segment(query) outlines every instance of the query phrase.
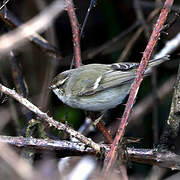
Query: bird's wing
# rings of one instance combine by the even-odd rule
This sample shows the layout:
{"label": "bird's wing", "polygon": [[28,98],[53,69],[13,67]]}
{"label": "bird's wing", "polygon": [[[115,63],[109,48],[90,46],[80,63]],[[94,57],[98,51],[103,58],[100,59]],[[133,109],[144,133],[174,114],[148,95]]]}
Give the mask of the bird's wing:
{"label": "bird's wing", "polygon": [[101,82],[102,78],[101,72],[96,70],[97,69],[88,69],[78,72],[77,71],[75,76],[71,78],[71,82],[68,83],[70,84],[72,93],[78,96],[88,95],[93,94],[95,89],[98,87],[100,82]]}
{"label": "bird's wing", "polygon": [[111,71],[104,73],[103,75],[99,75],[95,78],[92,74],[92,80],[91,77],[88,77],[88,85],[83,87],[80,92],[79,95],[80,96],[86,96],[95,94],[97,92],[103,91],[103,90],[111,88],[118,86],[119,86],[126,83],[130,83],[130,81],[134,79],[136,73],[132,71],[132,72],[127,71],[113,70],[109,70]]}
{"label": "bird's wing", "polygon": [[131,83],[131,82],[134,78],[136,74],[137,73],[133,72],[115,71],[113,72],[112,72],[108,74],[106,74],[103,76],[99,86],[95,89],[95,92],[103,91],[103,90],[115,87],[120,86],[124,84]]}

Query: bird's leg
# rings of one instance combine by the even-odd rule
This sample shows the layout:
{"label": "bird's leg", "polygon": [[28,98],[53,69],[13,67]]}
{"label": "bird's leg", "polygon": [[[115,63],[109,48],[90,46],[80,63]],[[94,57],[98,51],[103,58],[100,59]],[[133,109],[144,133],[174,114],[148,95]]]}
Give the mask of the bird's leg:
{"label": "bird's leg", "polygon": [[102,115],[99,116],[101,117],[95,118],[94,117],[95,114],[93,112],[93,115],[91,111],[90,113],[90,117],[91,115],[92,119],[95,119],[93,123],[93,125],[99,129],[111,145],[113,142],[113,140],[111,136],[107,130],[104,126],[102,122],[104,116],[104,112]]}

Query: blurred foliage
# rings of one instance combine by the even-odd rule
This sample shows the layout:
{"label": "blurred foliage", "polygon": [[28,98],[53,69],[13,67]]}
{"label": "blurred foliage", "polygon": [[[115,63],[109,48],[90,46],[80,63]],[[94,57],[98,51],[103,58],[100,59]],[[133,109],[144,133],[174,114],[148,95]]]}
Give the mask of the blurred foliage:
{"label": "blurred foliage", "polygon": [[80,110],[74,109],[70,107],[61,105],[62,106],[57,107],[55,112],[54,114],[54,118],[59,121],[65,123],[69,124],[71,126],[75,129],[79,129],[77,128],[83,123],[81,119],[82,113]]}

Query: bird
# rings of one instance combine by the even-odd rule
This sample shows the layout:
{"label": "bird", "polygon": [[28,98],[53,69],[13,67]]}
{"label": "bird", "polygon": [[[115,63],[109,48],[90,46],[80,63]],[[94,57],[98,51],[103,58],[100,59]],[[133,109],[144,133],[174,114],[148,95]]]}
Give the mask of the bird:
{"label": "bird", "polygon": [[[137,69],[140,63],[122,62],[123,63],[103,64],[93,64],[83,65],[77,68],[73,69],[67,70],[57,75],[52,81],[50,88],[57,96],[63,103],[74,108],[82,109],[88,111],[105,111],[113,108],[122,103],[125,98],[130,92],[135,76],[136,78]],[[145,71],[144,76],[150,74],[152,67],[156,66],[166,61],[170,60],[169,54],[161,58],[150,60]]]}

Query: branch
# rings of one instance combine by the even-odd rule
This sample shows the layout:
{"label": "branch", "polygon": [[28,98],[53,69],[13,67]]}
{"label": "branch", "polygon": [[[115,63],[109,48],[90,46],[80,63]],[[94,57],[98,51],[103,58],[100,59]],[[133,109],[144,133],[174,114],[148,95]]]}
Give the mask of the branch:
{"label": "branch", "polygon": [[142,11],[141,5],[140,4],[140,0],[134,0],[134,7],[137,18],[140,22],[141,23],[145,33],[146,38],[149,39],[150,35],[150,29],[144,17],[144,15]]}
{"label": "branch", "polygon": [[[142,25],[132,36],[133,37],[129,40],[120,56],[118,59],[118,62],[120,62],[124,61],[127,57],[127,56],[135,43],[143,31],[144,29]],[[159,12],[159,9],[154,9],[156,10],[153,10],[150,14],[147,19],[147,22],[151,22],[156,16]]]}
{"label": "branch", "polygon": [[[77,142],[61,141],[42,139],[30,138],[18,137],[4,136],[0,136],[0,143],[6,143],[17,148],[23,148],[32,149],[35,151],[41,152],[46,151],[54,153],[55,152],[57,153],[58,157],[82,155],[96,155],[96,151],[92,148],[90,147],[86,147],[83,143]],[[125,160],[129,160],[143,164],[147,164],[156,165],[160,167],[162,167],[180,170],[180,156],[175,154],[171,152],[162,153],[155,151],[157,150],[149,149],[127,148],[126,148],[123,153],[123,157],[121,157]],[[109,145],[103,144],[102,146],[105,152],[109,151],[110,147]]]}
{"label": "branch", "polygon": [[10,0],[4,0],[2,3],[1,7],[0,5],[0,10],[2,10],[6,5],[9,1]]}
{"label": "branch", "polygon": [[127,148],[128,158],[129,160],[145,164],[157,165],[157,166],[165,168],[169,168],[173,170],[180,170],[180,156],[168,151],[164,153],[158,152],[154,149],[141,149],[131,148]]}
{"label": "branch", "polygon": [[21,137],[4,136],[0,136],[0,142],[5,143],[6,143],[15,147],[22,148],[31,149],[34,151],[42,152],[46,151],[53,152],[53,154],[56,150],[58,153],[58,157],[75,156],[88,155],[96,155],[96,151],[92,148],[88,147],[83,143],[77,142],[73,142],[62,140],[41,139],[33,138],[25,138],[21,136]]}
{"label": "branch", "polygon": [[38,115],[41,120],[43,119],[44,120],[50,125],[48,126],[52,126],[58,129],[59,130],[65,131],[71,135],[73,137],[75,137],[82,142],[86,144],[86,145],[91,147],[94,148],[97,153],[101,152],[100,151],[100,145],[99,145],[94,142],[89,138],[87,138],[80,133],[68,127],[62,123],[56,121],[52,118],[47,115],[47,113],[42,112],[42,111],[30,102],[25,98],[24,99],[21,95],[17,94],[15,90],[12,90],[6,87],[1,84],[0,85],[0,92],[1,92],[10,96],[17,100],[20,103],[26,107],[31,111]]}
{"label": "branch", "polygon": [[74,49],[75,65],[76,67],[80,67],[81,65],[81,55],[80,46],[79,31],[78,21],[76,17],[76,15],[74,9],[73,1],[71,0],[66,0],[66,6],[69,17],[71,24],[72,29],[73,45]]}
{"label": "branch", "polygon": [[[16,29],[12,31],[1,36],[0,37],[0,54],[3,54],[19,46],[24,42],[26,38],[32,38],[33,40],[33,42],[38,41],[38,40],[40,37],[37,33],[37,32],[41,32],[50,26],[50,25],[57,15],[64,10],[64,6],[62,1],[61,0],[57,0],[55,1],[45,9],[38,15],[22,25]],[[33,39],[37,37],[38,36],[38,39]],[[44,40],[42,39],[41,39],[42,41]]]}
{"label": "branch", "polygon": [[[93,59],[95,56],[100,55],[106,55],[115,51],[117,51],[116,43],[117,45],[118,43],[118,42],[122,41],[122,39],[132,32],[134,30],[141,24],[139,23],[141,22],[137,21],[128,28],[122,32],[118,35],[114,37],[110,40],[106,42],[100,46],[93,48],[89,50],[89,49],[83,52],[82,53],[82,58],[85,59]],[[118,49],[119,51],[119,47],[118,45]]]}
{"label": "branch", "polygon": [[[29,41],[30,41],[35,45],[44,51],[49,55],[57,58],[62,58],[62,56],[60,52],[59,52],[57,48],[52,45],[45,39],[40,35],[38,33],[34,33],[32,36],[28,37]],[[0,11],[0,18],[7,24],[12,28],[21,26],[23,24],[20,19],[19,19],[13,14],[12,13],[12,12],[7,9]]]}
{"label": "branch", "polygon": [[155,26],[149,41],[143,54],[143,56],[139,66],[137,70],[137,75],[134,80],[132,87],[126,106],[116,135],[113,143],[111,147],[111,149],[106,156],[104,162],[104,172],[107,173],[108,173],[114,162],[115,158],[115,154],[117,150],[118,146],[121,141],[125,131],[125,127],[126,127],[128,122],[128,118],[132,108],[141,83],[142,82],[144,73],[149,60],[152,53],[154,47],[160,35],[161,30],[165,21],[171,6],[172,6],[173,2],[173,0],[166,0],[163,8],[161,11],[160,15]]}

